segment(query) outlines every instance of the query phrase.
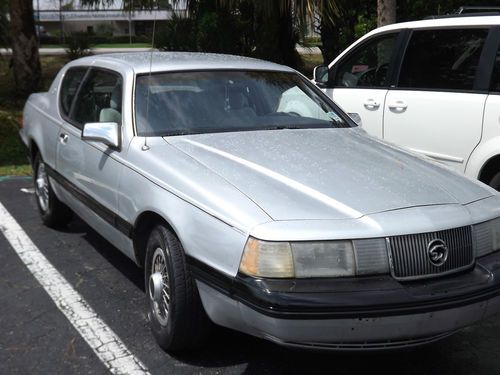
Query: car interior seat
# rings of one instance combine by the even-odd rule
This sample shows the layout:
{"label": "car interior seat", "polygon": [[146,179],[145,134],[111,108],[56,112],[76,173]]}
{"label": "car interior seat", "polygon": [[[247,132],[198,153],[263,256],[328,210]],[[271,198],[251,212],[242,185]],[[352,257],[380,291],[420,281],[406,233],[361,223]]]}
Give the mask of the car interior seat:
{"label": "car interior seat", "polygon": [[110,103],[110,107],[101,109],[99,116],[99,122],[112,122],[116,123],[121,124],[121,120],[122,116],[121,114],[122,98],[122,89],[121,84],[117,84],[114,88],[111,94]]}

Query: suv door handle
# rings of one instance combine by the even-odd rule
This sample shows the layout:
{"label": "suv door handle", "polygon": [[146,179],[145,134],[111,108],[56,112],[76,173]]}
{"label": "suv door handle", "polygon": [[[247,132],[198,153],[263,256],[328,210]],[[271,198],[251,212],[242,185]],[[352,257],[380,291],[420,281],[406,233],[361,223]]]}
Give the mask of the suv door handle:
{"label": "suv door handle", "polygon": [[68,139],[68,135],[64,133],[62,133],[59,135],[59,139],[60,143],[65,144],[67,143]]}
{"label": "suv door handle", "polygon": [[388,104],[388,108],[396,112],[404,112],[407,108],[408,106],[405,101],[401,100],[398,100],[394,102]]}
{"label": "suv door handle", "polygon": [[380,107],[380,103],[375,100],[370,98],[371,99],[367,99],[364,104],[363,104],[366,109],[371,110],[375,110],[379,108]]}

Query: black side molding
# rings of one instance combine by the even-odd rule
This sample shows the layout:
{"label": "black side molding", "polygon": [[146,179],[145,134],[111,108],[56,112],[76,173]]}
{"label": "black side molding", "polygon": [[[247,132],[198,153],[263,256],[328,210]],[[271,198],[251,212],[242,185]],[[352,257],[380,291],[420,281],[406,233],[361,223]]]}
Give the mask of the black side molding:
{"label": "black side molding", "polygon": [[45,167],[49,176],[53,179],[77,199],[97,214],[101,218],[109,224],[128,237],[133,238],[133,225],[100,203],[76,186],[65,177],[45,163]]}

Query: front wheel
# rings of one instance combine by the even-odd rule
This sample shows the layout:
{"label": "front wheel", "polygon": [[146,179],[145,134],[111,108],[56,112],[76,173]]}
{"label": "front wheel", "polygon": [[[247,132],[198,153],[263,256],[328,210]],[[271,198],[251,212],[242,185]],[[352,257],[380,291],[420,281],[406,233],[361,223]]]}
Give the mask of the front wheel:
{"label": "front wheel", "polygon": [[40,215],[44,224],[50,227],[59,227],[68,223],[72,216],[72,211],[57,198],[51,186],[44,161],[38,153],[34,159],[33,168],[33,173],[36,201]]}
{"label": "front wheel", "polygon": [[159,225],[154,228],[149,237],[146,250],[145,271],[145,287],[147,296],[151,330],[159,345],[166,351],[178,351],[197,348],[203,345],[207,337],[211,324],[202,306],[196,285],[187,267],[183,249],[177,237],[163,225]]}

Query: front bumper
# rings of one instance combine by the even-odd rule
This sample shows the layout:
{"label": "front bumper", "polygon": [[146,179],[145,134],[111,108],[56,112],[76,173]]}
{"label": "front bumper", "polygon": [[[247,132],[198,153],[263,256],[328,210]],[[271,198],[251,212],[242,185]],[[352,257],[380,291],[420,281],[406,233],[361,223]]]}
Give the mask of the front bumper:
{"label": "front bumper", "polygon": [[401,283],[388,276],[338,279],[334,280],[317,279],[305,280],[262,280],[239,275],[234,279],[228,280],[198,264],[192,264],[203,304],[208,315],[215,323],[285,345],[320,349],[363,350],[396,348],[420,345],[443,338],[457,330],[500,312],[500,251],[477,260],[475,267],[469,271],[444,277],[415,282]]}

